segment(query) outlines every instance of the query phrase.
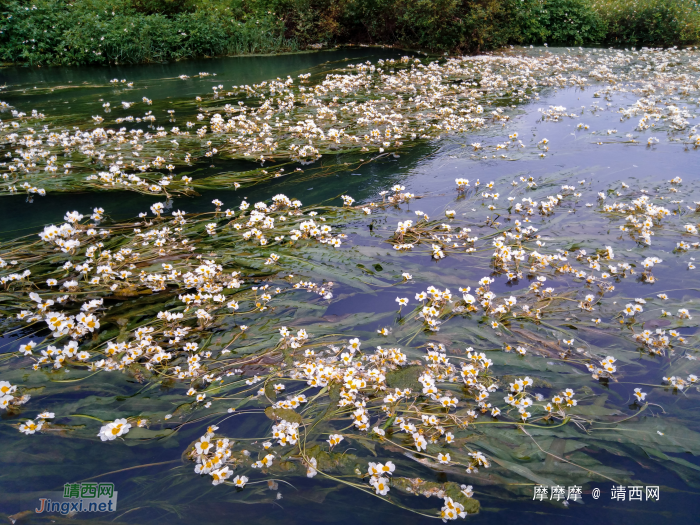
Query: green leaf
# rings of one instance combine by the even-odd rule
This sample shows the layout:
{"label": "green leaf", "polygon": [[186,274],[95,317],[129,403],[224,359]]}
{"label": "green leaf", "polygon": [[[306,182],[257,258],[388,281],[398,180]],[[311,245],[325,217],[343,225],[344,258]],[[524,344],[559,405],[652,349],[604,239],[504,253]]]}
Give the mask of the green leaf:
{"label": "green leaf", "polygon": [[267,407],[265,410],[265,413],[268,418],[274,421],[278,419],[285,420],[289,422],[301,424],[303,420],[302,416],[298,413],[293,410],[280,408]]}
{"label": "green leaf", "polygon": [[124,438],[128,440],[146,440],[163,438],[168,436],[174,433],[174,429],[167,429],[155,430],[144,428],[136,427],[132,427],[127,434],[124,435]]}

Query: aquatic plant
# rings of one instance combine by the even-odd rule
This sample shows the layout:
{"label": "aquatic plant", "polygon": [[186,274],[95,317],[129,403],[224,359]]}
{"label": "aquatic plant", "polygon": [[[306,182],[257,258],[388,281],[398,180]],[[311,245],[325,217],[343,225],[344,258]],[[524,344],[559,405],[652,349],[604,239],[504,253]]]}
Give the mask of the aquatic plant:
{"label": "aquatic plant", "polygon": [[[13,414],[38,413],[13,424],[30,439],[38,433],[116,444],[119,439],[137,445],[186,433],[192,441],[182,452],[188,468],[222,490],[239,488],[244,502],[265,499],[254,483],[317,477],[365,492],[424,515],[449,520],[479,511],[478,492],[488,494],[490,485],[521,495],[534,484],[581,486],[600,479],[626,485],[645,477],[606,463],[601,451],[630,455],[643,465],[675,471],[697,480],[696,467],[676,453],[700,453],[695,422],[674,417],[685,408],[668,401],[674,392],[685,392],[689,401],[697,396],[697,316],[682,293],[664,288],[659,268],[666,258],[647,254],[648,247],[680,257],[697,247],[697,206],[682,208],[676,194],[692,200],[697,192],[676,176],[666,182],[613,184],[604,193],[570,177],[484,182],[456,179],[455,201],[439,221],[407,208],[416,197],[398,183],[374,203],[357,203],[345,194],[336,205],[308,207],[283,195],[252,205],[245,201],[228,209],[217,199],[212,213],[189,214],[155,203],[140,219],[111,223],[103,210],[66,213],[64,224],[2,245],[2,319],[5,335],[22,331],[22,346],[0,358],[2,407]],[[370,311],[330,320],[321,316],[340,289],[343,294],[395,292],[398,314]],[[106,385],[131,401],[120,405],[113,396],[86,396],[63,402],[60,394],[79,382],[85,394]],[[616,233],[595,239],[561,225],[574,220],[600,223]],[[470,273],[436,275],[424,262],[443,264],[455,258],[471,261]],[[441,501],[431,514],[411,504],[412,495],[436,496]],[[256,417],[254,435],[238,435],[231,419]],[[628,392],[629,412],[610,400],[612,384]],[[496,283],[530,282],[507,294],[496,293]],[[457,293],[439,281],[457,277],[463,283]],[[423,285],[413,298],[406,292],[411,282]],[[465,482],[439,480],[440,471]],[[365,223],[380,220],[370,236]],[[361,264],[370,253],[374,268]]]}
{"label": "aquatic plant", "polygon": [[[0,108],[11,117],[0,122],[0,150],[5,152],[0,168],[0,196],[25,191],[30,198],[51,191],[126,190],[155,195],[194,195],[198,190],[241,187],[292,174],[324,156],[345,153],[372,157],[350,161],[358,164],[402,151],[426,139],[458,137],[460,133],[503,127],[520,106],[538,98],[542,90],[564,87],[601,87],[597,96],[610,100],[614,94],[628,92],[627,83],[646,83],[632,90],[638,98],[619,110],[623,121],[640,116],[639,122],[631,131],[665,132],[669,141],[698,146],[700,139],[688,122],[689,111],[678,107],[673,99],[676,92],[689,94],[697,92],[692,50],[644,50],[640,52],[505,53],[492,56],[464,57],[429,62],[408,58],[350,65],[322,78],[311,79],[309,73],[248,86],[213,86],[212,93],[191,101],[181,100],[165,113],[169,123],[181,122],[167,131],[147,96],[141,101],[103,102],[104,117],[96,114],[88,124],[79,118],[65,118],[61,125],[42,124],[48,117],[35,110],[27,113],[0,103]],[[549,147],[546,140],[528,146],[514,134],[506,142],[493,145],[472,144],[474,159],[494,158],[505,159],[546,157]],[[245,169],[201,177],[196,174],[203,165],[230,159],[246,162]],[[579,116],[564,108],[554,107],[542,112],[542,120],[560,122]],[[114,112],[129,113],[140,106],[146,111],[142,116],[129,115],[116,117],[111,128],[105,121]],[[133,83],[115,79],[121,98],[127,98]],[[583,123],[577,129],[599,137],[604,133]],[[609,130],[603,135],[619,137],[618,130]],[[659,141],[653,135],[646,140],[650,146]],[[687,139],[678,135],[690,129]]]}

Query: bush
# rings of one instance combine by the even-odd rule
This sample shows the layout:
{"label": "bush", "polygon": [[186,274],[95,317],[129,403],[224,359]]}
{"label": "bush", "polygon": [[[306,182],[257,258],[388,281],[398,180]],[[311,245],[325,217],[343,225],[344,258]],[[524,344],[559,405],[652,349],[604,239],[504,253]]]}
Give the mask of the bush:
{"label": "bush", "polygon": [[695,44],[700,41],[700,9],[696,0],[592,0],[594,8],[599,12],[607,26],[606,43],[615,46],[665,46]]}
{"label": "bush", "polygon": [[342,26],[349,27],[355,21],[360,21],[361,29],[355,34],[365,34],[367,40],[378,43],[395,43],[434,51],[453,50],[472,52],[500,47],[510,43],[519,44],[540,43],[550,41],[571,45],[591,43],[602,38],[602,22],[590,6],[587,0],[355,0],[349,3]]}
{"label": "bush", "polygon": [[312,44],[363,43],[388,44],[434,51],[478,52],[511,44],[588,45],[601,44],[620,46],[644,45],[661,46],[695,44],[700,41],[700,11],[696,0],[70,0],[4,0],[0,9],[0,61],[61,65],[152,62],[205,56],[290,51]]}
{"label": "bush", "polygon": [[145,14],[157,14],[170,15],[179,13],[185,11],[192,10],[192,6],[188,4],[188,0],[131,0],[130,4],[137,12]]}
{"label": "bush", "polygon": [[72,4],[57,0],[35,0],[30,3],[22,0],[9,0],[2,6],[0,28],[0,61],[58,65],[87,65],[91,64],[156,62],[177,59],[228,54],[267,53],[297,50],[297,42],[284,37],[285,29],[283,22],[272,15],[234,17],[227,10],[214,6],[204,9],[188,10],[186,4],[178,12],[168,15],[159,13],[143,14],[130,0],[77,0]]}
{"label": "bush", "polygon": [[533,0],[524,5],[524,12],[522,18],[530,24],[528,25],[523,24],[523,37],[524,43],[532,44],[571,45],[588,45],[602,42],[605,36],[605,23],[600,15],[593,7],[589,0]]}

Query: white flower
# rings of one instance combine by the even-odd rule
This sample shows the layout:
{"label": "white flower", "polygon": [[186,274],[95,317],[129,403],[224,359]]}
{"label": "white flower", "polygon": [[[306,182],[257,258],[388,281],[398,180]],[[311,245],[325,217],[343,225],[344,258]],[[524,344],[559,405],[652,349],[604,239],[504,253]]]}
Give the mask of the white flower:
{"label": "white flower", "polygon": [[227,465],[221,469],[215,470],[210,473],[213,479],[212,484],[217,485],[224,482],[228,478],[232,475],[232,472]]}
{"label": "white flower", "polygon": [[0,381],[0,395],[9,395],[13,394],[16,390],[17,387],[13,385],[6,381]]}
{"label": "white flower", "polygon": [[102,441],[113,440],[127,433],[131,427],[131,425],[127,423],[127,419],[116,419],[116,420],[105,425],[101,427],[100,431],[98,434]]}
{"label": "white flower", "polygon": [[309,478],[313,478],[317,473],[317,462],[316,458],[310,458],[309,460],[309,464],[307,470],[307,477]]}
{"label": "white flower", "polygon": [[36,422],[29,420],[19,426],[19,432],[29,435],[33,434],[41,429],[44,423],[43,419]]}
{"label": "white flower", "polygon": [[412,438],[413,436],[415,446],[418,451],[425,450],[427,446],[427,442],[425,438],[421,434],[416,432],[417,433],[413,433]]}
{"label": "white flower", "polygon": [[444,497],[444,502],[445,504],[441,510],[441,515],[440,515],[444,523],[450,520],[455,520],[459,517],[463,518],[467,515],[465,511],[463,506],[459,503],[454,501],[448,497]]}
{"label": "white flower", "polygon": [[449,464],[451,458],[449,453],[442,454],[444,453],[438,453],[437,456],[438,462],[442,464]]}
{"label": "white flower", "polygon": [[0,395],[0,409],[7,409],[10,403],[14,398],[13,396],[9,395]]}
{"label": "white flower", "polygon": [[248,481],[248,478],[245,476],[239,476],[237,475],[236,477],[232,479],[232,483],[237,487],[239,488],[243,488]]}
{"label": "white flower", "polygon": [[342,435],[336,434],[331,434],[328,439],[327,442],[329,443],[330,447],[333,447],[341,442],[344,438]]}
{"label": "white flower", "polygon": [[472,485],[461,485],[461,491],[467,498],[471,498],[473,495],[473,489]]}
{"label": "white flower", "polygon": [[372,477],[370,483],[375,489],[377,494],[382,495],[386,495],[389,491],[388,479],[381,477]]}

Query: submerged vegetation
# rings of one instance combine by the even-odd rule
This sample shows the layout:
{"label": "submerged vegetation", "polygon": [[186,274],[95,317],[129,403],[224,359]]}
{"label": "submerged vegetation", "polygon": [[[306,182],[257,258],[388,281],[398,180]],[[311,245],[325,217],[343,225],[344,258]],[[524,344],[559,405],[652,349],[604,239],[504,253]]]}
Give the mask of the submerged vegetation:
{"label": "submerged vegetation", "polygon": [[[682,275],[693,275],[700,223],[700,190],[676,174],[599,182],[575,173],[502,177],[491,182],[457,177],[452,187],[416,195],[397,182],[360,203],[348,191],[321,205],[308,205],[280,193],[263,202],[213,200],[211,212],[183,212],[195,190],[258,183],[283,173],[279,166],[196,179],[166,174],[218,158],[285,163],[290,172],[327,154],[361,155],[377,162],[428,139],[463,140],[466,133],[502,130],[518,109],[558,88],[592,92],[602,103],[577,111],[553,105],[541,112],[540,122],[554,123],[603,148],[655,148],[661,145],[692,151],[700,140],[692,123],[698,92],[695,50],[668,50],[513,53],[427,62],[409,58],[351,65],[318,78],[308,75],[204,93],[193,104],[183,100],[166,116],[153,114],[159,101],[143,100],[144,116],[133,116],[127,80],[114,82],[121,104],[103,105],[104,114],[50,122],[52,117],[3,105],[2,131],[4,194],[26,190],[30,199],[47,191],[134,190],[158,199],[136,219],[114,220],[101,208],[67,211],[62,223],[0,245],[0,323],[12,350],[0,355],[0,408],[15,437],[91,440],[105,447],[162,445],[180,447],[182,464],[147,484],[142,495],[172,489],[183,478],[234,492],[238,502],[274,502],[268,490],[309,477],[359,490],[409,511],[448,521],[480,511],[480,499],[497,493],[531,497],[534,484],[584,489],[596,481],[621,485],[659,484],[651,476],[671,472],[693,487],[699,486],[700,427],[692,416],[698,403],[698,289]],[[493,144],[462,144],[469,160],[548,162],[551,144],[545,137],[527,144],[514,132]],[[436,194],[446,195],[438,217],[414,207]],[[139,128],[181,118],[200,130]],[[355,297],[362,311],[332,315],[331,306]],[[619,129],[593,129],[597,115],[615,115]],[[370,299],[389,294],[396,310],[380,311]],[[431,510],[417,504],[416,495],[437,498]],[[633,458],[633,468],[610,461],[611,456]],[[136,512],[149,501],[124,509]]]}
{"label": "submerged vegetation", "polygon": [[375,44],[411,47],[437,52],[447,51],[478,52],[512,44],[648,46],[694,45],[700,42],[700,12],[696,0],[424,0],[410,2],[403,0],[204,0],[72,0],[7,0],[0,9],[0,61],[44,65],[75,65],[156,62],[208,56],[259,53],[274,53],[341,44]]}
{"label": "submerged vegetation", "polygon": [[[293,163],[310,164],[328,154],[393,155],[422,140],[502,126],[528,101],[537,100],[542,89],[574,86],[580,88],[605,82],[601,97],[631,90],[640,98],[619,111],[622,121],[641,116],[637,129],[667,133],[670,141],[696,146],[700,141],[694,127],[686,138],[678,133],[688,128],[688,111],[674,104],[676,94],[696,92],[695,53],[690,50],[646,50],[632,53],[599,51],[558,54],[522,54],[506,53],[485,57],[462,57],[429,62],[407,57],[350,65],[313,80],[309,74],[228,88],[222,84],[212,86],[212,93],[196,97],[194,101],[178,99],[166,109],[144,96],[140,102],[130,96],[134,83],[114,78],[116,100],[102,101],[102,112],[91,119],[64,117],[60,123],[45,123],[49,117],[35,110],[25,112],[0,102],[0,108],[11,117],[0,122],[0,152],[5,152],[0,167],[0,196],[25,191],[30,199],[50,191],[127,190],[156,195],[196,194],[196,190],[229,188],[258,183],[303,170]],[[488,147],[473,142],[474,158],[490,156],[510,160],[524,156],[545,157],[549,148],[544,141],[528,147],[514,135],[507,142]],[[222,160],[246,161],[248,169],[203,177],[196,176],[197,161],[216,162]],[[542,114],[544,120],[561,121],[577,117],[562,107],[551,107]],[[646,86],[631,88],[628,83],[646,82]],[[648,91],[659,89],[659,95],[649,98]],[[183,75],[173,83],[193,80]],[[210,73],[200,73],[199,79],[211,77]],[[615,129],[606,135],[622,136]],[[649,145],[659,138],[649,137]]]}
{"label": "submerged vegetation", "polygon": [[[590,194],[585,181],[563,185],[555,196],[531,183],[486,186],[522,200],[515,206],[497,208],[508,223],[478,220],[479,211],[460,221],[450,209],[443,220],[433,221],[421,212],[418,222],[401,221],[395,232],[382,227],[382,237],[399,251],[412,250],[438,261],[451,257],[486,259],[485,276],[454,291],[430,285],[413,297],[397,297],[399,320],[369,335],[356,316],[333,323],[319,316],[340,286],[345,293],[423,280],[421,264],[401,256],[381,260],[396,282],[359,269],[355,242],[346,248],[348,234],[362,235],[362,217],[399,214],[413,197],[397,185],[382,202],[357,208],[347,195],[344,206],[305,207],[281,194],[266,202],[225,210],[218,200],[209,214],[167,213],[159,202],[139,222],[111,223],[99,209],[90,217],[67,212],[63,226],[47,226],[38,237],[22,238],[2,246],[4,334],[23,330],[26,342],[2,357],[2,409],[14,414],[34,412],[38,415],[14,423],[19,432],[85,439],[166,440],[189,425],[208,424],[206,432],[184,451],[196,473],[215,484],[243,488],[252,480],[319,476],[411,507],[402,495],[434,495],[443,500],[439,518],[454,519],[479,510],[473,487],[486,480],[521,495],[528,483],[583,486],[597,479],[625,485],[640,479],[596,458],[596,450],[614,450],[696,478],[695,465],[670,454],[683,452],[700,453],[698,434],[670,416],[674,408],[662,401],[673,392],[687,392],[688,403],[696,398],[696,322],[683,297],[666,288],[654,272],[664,260],[604,244],[576,239],[541,242],[555,235],[560,216],[585,212],[579,203],[590,198],[599,202],[591,213],[625,235],[615,244],[649,246],[653,243],[679,251],[696,249],[697,226],[663,206],[684,186],[678,178],[649,190],[622,184],[601,195]],[[109,398],[89,396],[62,405],[50,400],[76,381],[103,385],[109,374],[140,384],[127,407]],[[635,411],[627,416],[599,396],[610,381],[626,385]],[[228,419],[257,414],[259,429],[252,438],[217,432]],[[486,202],[490,197],[461,178],[456,189],[458,210]],[[431,481],[415,470],[421,467],[463,478],[473,484]],[[531,284],[503,296],[492,291],[496,280]],[[647,380],[647,367],[660,360],[666,371]],[[637,297],[616,290],[636,279]],[[667,329],[643,329],[656,319],[668,319]],[[532,455],[557,459],[559,467],[533,460]],[[356,449],[371,451],[381,461],[368,461]],[[599,348],[595,334],[606,334],[610,343]],[[649,409],[658,413],[650,420],[641,415]],[[356,453],[345,453],[346,443],[354,444]]]}

